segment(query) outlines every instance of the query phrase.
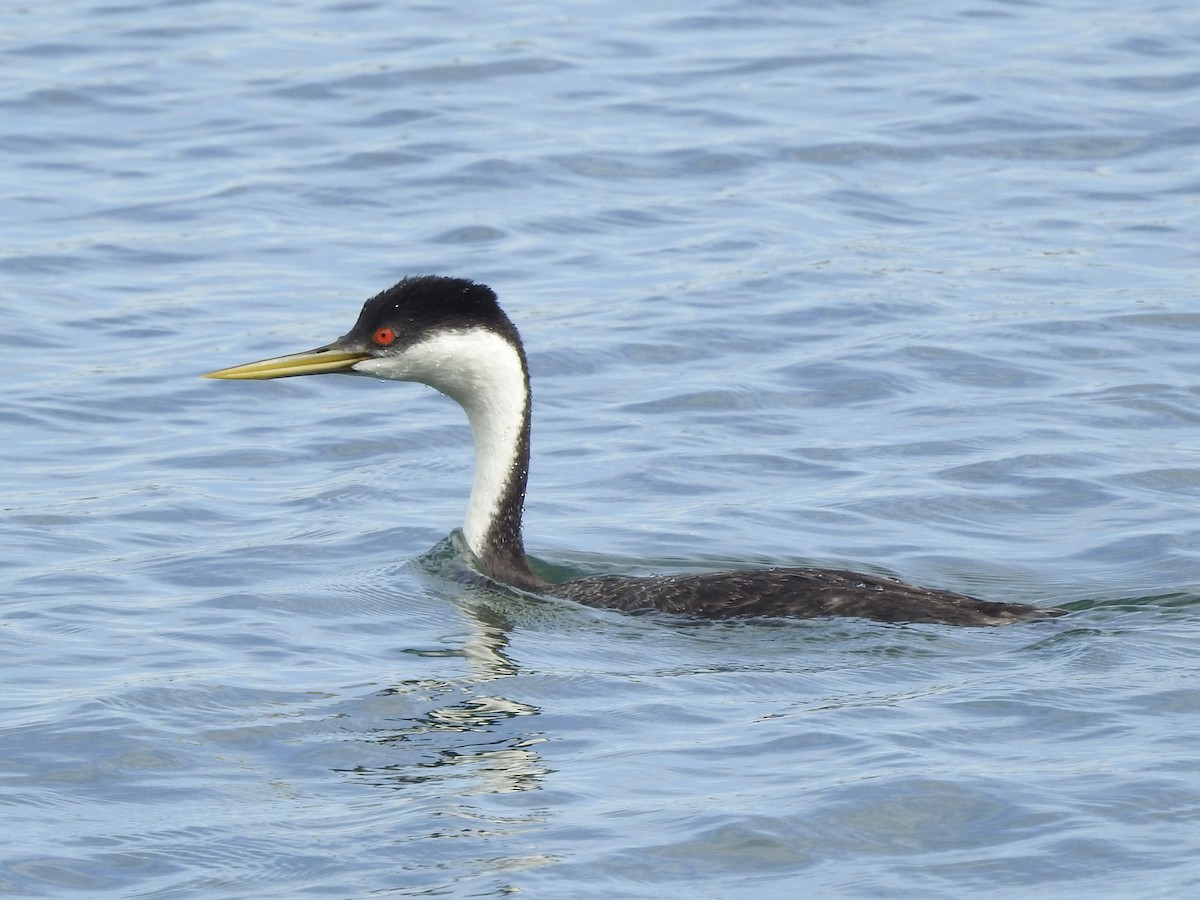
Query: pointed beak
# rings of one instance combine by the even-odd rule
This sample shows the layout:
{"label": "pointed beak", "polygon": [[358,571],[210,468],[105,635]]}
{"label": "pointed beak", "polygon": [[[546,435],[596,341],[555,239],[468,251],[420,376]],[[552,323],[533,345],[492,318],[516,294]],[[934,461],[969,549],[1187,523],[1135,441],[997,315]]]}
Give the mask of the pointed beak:
{"label": "pointed beak", "polygon": [[261,380],[315,374],[345,372],[357,363],[372,358],[370,354],[359,351],[350,351],[327,347],[310,351],[286,355],[231,367],[207,373],[203,377],[211,378],[241,380]]}

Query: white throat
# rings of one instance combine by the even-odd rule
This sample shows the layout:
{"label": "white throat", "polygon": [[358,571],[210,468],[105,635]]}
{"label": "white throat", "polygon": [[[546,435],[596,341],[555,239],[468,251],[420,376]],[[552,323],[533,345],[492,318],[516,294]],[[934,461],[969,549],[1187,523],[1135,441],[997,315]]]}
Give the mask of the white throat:
{"label": "white throat", "polygon": [[397,356],[372,359],[355,364],[354,372],[391,380],[414,381],[426,384],[457,401],[466,412],[472,431],[474,447],[474,477],[463,526],[465,540],[478,558],[485,554],[485,540],[519,460],[520,437],[527,410],[526,378],[518,351],[506,339],[488,329],[480,328],[437,334],[404,350]]}

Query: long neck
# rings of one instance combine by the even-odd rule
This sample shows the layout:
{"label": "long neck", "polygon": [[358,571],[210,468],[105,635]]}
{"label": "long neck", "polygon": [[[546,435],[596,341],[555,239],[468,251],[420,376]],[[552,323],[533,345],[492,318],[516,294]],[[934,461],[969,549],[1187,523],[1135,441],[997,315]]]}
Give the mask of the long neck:
{"label": "long neck", "polygon": [[515,352],[512,357],[520,370],[507,373],[477,392],[471,401],[463,403],[471,426],[474,446],[474,476],[463,525],[464,537],[486,573],[497,580],[520,587],[534,587],[538,583],[526,562],[522,534],[522,516],[528,477],[530,446],[530,399],[528,380],[523,362]]}
{"label": "long neck", "polygon": [[524,552],[521,524],[528,475],[530,428],[530,398],[527,367],[519,341],[489,330],[480,329],[440,336],[425,346],[434,367],[422,367],[422,380],[459,402],[466,412],[472,430],[475,456],[473,482],[463,525],[463,534],[485,573],[500,582],[531,590],[544,586],[529,568]]}

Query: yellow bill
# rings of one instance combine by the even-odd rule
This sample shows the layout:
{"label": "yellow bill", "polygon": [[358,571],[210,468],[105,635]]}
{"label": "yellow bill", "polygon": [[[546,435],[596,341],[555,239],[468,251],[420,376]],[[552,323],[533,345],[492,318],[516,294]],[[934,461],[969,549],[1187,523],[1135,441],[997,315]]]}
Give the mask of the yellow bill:
{"label": "yellow bill", "polygon": [[345,371],[358,362],[372,357],[364,352],[327,349],[312,350],[244,364],[207,373],[202,377],[238,380],[257,380]]}

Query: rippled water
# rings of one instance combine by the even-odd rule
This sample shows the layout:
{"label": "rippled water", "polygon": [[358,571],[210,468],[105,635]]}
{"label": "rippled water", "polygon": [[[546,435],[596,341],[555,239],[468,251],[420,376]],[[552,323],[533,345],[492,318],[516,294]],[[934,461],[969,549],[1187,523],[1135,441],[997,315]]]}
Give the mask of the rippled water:
{"label": "rippled water", "polygon": [[[213,3],[33,4],[5,15],[0,266],[4,356],[0,616],[1,892],[12,896],[255,897],[415,895],[650,896],[1185,896],[1200,887],[1200,527],[1200,302],[1196,298],[1200,125],[1200,14],[1189,4],[947,2],[926,13],[898,3],[509,4]],[[1067,605],[1073,614],[1048,624],[984,630],[829,621],[700,625],[627,616],[455,585],[440,562],[465,500],[471,460],[462,412],[422,387],[336,378],[221,384],[196,377],[211,368],[317,345],[347,330],[361,301],[405,274],[433,270],[494,285],[527,340],[536,398],[527,545],[545,564],[575,571],[685,571],[773,563],[847,565],[994,598]]]}

